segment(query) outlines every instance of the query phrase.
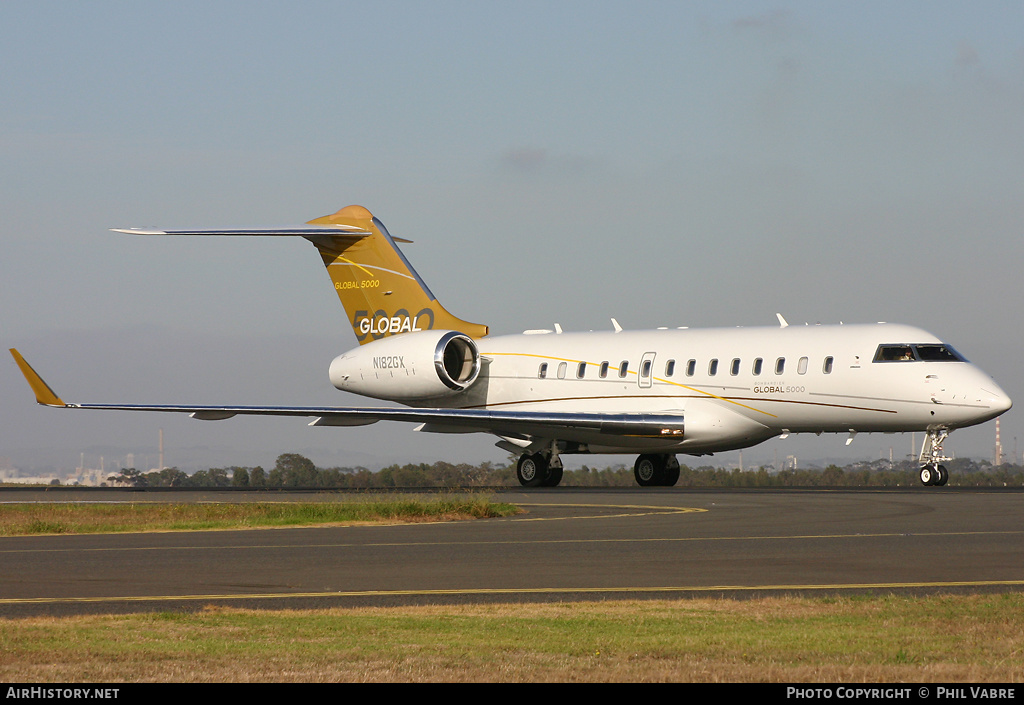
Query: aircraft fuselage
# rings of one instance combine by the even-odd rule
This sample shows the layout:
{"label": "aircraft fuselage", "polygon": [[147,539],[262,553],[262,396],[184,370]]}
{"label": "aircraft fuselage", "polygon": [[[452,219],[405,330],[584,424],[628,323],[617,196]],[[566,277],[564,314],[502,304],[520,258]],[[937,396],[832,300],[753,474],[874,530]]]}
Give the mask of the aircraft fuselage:
{"label": "aircraft fuselage", "polygon": [[927,432],[920,456],[922,484],[942,486],[948,478],[942,446],[950,431],[993,419],[1010,408],[1011,400],[988,376],[939,339],[921,329],[894,324],[790,326],[779,316],[780,327],[622,331],[575,333],[535,331],[520,335],[491,336],[489,326],[460,319],[442,306],[399,248],[398,241],[366,207],[353,205],[301,225],[276,228],[118,231],[142,235],[302,237],[316,247],[359,346],[333,359],[328,376],[337,389],[403,404],[406,408],[64,403],[14,348],[13,355],[40,404],[61,408],[174,412],[209,421],[248,415],[311,417],[313,426],[358,426],[384,421],[416,423],[423,432],[494,434],[498,447],[518,455],[517,477],[524,486],[557,486],[562,479],[562,453],[639,453],[633,473],[641,486],[673,486],[681,474],[675,453],[703,454],[747,447],[788,433],[847,433],[878,432]]}
{"label": "aircraft fuselage", "polygon": [[[990,377],[931,334],[917,328],[893,324],[874,324],[530,334],[488,337],[479,341],[480,374],[462,393],[402,402],[415,406],[522,411],[679,414],[686,420],[684,437],[611,439],[592,432],[580,431],[567,440],[588,444],[589,452],[634,452],[638,449],[703,453],[746,447],[784,433],[903,432],[962,428],[994,418],[1009,408],[1010,399]],[[388,399],[386,389],[375,395],[374,381],[415,375],[415,361],[397,355],[373,354],[375,347],[388,347],[387,339],[366,344],[359,350],[377,361],[357,379],[344,379],[332,365],[332,380],[338,388]],[[878,359],[905,355],[910,359]]]}

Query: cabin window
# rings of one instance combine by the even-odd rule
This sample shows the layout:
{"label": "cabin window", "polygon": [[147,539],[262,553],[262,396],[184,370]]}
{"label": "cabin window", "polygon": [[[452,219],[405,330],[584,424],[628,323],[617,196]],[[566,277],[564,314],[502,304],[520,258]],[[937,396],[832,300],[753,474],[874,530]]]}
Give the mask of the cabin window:
{"label": "cabin window", "polygon": [[687,361],[686,374],[688,376],[694,376],[696,367],[696,359],[691,359]]}
{"label": "cabin window", "polygon": [[586,362],[581,362],[578,364],[576,376],[580,379],[584,378],[587,364]]}
{"label": "cabin window", "polygon": [[674,372],[675,364],[675,360],[673,359],[666,362],[665,372],[665,376],[669,377],[673,376]]}
{"label": "cabin window", "polygon": [[712,359],[709,364],[708,372],[709,376],[715,376],[717,373],[718,363],[718,359]]}
{"label": "cabin window", "polygon": [[781,357],[777,359],[775,366],[775,374],[780,375],[784,373],[785,365],[785,357]]}
{"label": "cabin window", "polygon": [[754,361],[752,371],[754,376],[758,376],[762,373],[763,363],[763,358],[756,358]]}
{"label": "cabin window", "polygon": [[599,370],[599,374],[600,378],[606,378],[608,373],[609,367],[609,361],[603,361],[600,366]]}
{"label": "cabin window", "polygon": [[538,378],[543,379],[547,376],[548,363],[545,362],[540,364],[538,372]]}
{"label": "cabin window", "polygon": [[557,375],[558,379],[564,379],[566,375],[567,363],[563,361],[559,363],[557,370]]}
{"label": "cabin window", "polygon": [[741,362],[739,358],[737,358],[732,360],[730,372],[733,377],[739,374],[740,366]]}
{"label": "cabin window", "polygon": [[808,357],[801,357],[798,361],[798,366],[797,370],[798,374],[802,375],[806,374],[808,366]]}
{"label": "cabin window", "polygon": [[652,360],[644,360],[642,364],[641,372],[641,376],[645,378],[650,377],[652,369]]}
{"label": "cabin window", "polygon": [[823,374],[831,374],[833,368],[833,364],[834,360],[832,356],[828,356],[824,359],[823,368]]}
{"label": "cabin window", "polygon": [[626,377],[628,369],[628,361],[622,361],[619,367],[618,376],[622,378]]}

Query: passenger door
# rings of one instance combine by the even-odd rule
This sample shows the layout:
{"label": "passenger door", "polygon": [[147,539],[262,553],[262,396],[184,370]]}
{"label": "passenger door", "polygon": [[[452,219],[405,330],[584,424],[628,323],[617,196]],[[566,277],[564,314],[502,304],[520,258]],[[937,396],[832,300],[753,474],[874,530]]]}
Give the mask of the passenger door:
{"label": "passenger door", "polygon": [[642,357],[638,371],[638,384],[640,388],[651,388],[653,381],[653,375],[655,352],[646,352]]}

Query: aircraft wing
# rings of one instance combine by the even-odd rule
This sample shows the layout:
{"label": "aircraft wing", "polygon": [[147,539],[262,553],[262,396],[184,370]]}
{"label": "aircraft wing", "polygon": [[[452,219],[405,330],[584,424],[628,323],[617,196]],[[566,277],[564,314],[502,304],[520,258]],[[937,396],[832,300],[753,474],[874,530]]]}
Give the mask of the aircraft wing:
{"label": "aircraft wing", "polygon": [[309,425],[320,426],[359,426],[384,421],[410,422],[424,425],[424,430],[447,432],[488,432],[507,437],[545,437],[560,436],[572,431],[644,438],[662,438],[683,437],[683,414],[621,414],[495,410],[475,409],[356,407],[225,406],[208,406],[78,403],[65,403],[42,379],[20,354],[12,348],[11,353],[33,391],[39,404],[59,408],[186,413],[199,420],[220,420],[239,415],[291,416],[313,418]]}

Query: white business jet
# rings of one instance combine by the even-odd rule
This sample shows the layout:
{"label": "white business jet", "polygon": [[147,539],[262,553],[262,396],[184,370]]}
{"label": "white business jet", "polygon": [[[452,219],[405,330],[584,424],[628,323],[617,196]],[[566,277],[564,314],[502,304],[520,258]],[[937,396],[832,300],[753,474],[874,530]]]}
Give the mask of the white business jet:
{"label": "white business jet", "polygon": [[918,328],[892,324],[789,326],[780,314],[778,327],[625,331],[617,324],[608,332],[564,333],[558,328],[490,338],[487,327],[458,319],[443,308],[397,246],[383,224],[362,206],[351,206],[294,228],[219,230],[117,230],[144,235],[298,236],[317,247],[360,345],[332,360],[328,376],[336,389],[403,404],[407,408],[76,404],[63,402],[15,350],[11,351],[41,404],[60,408],[183,412],[204,420],[226,419],[239,414],[312,417],[314,426],[360,426],[382,421],[416,422],[418,431],[444,433],[487,432],[499,437],[497,446],[519,456],[516,475],[523,486],[557,486],[562,478],[561,456],[568,453],[636,454],[635,479],[642,486],[673,486],[680,476],[677,454],[701,455],[744,448],[790,433],[848,433],[848,444],[858,432],[925,432],[919,477],[924,485],[944,485],[948,478],[942,446],[951,431],[993,419],[1011,408],[1011,400],[990,377],[941,340]]}

